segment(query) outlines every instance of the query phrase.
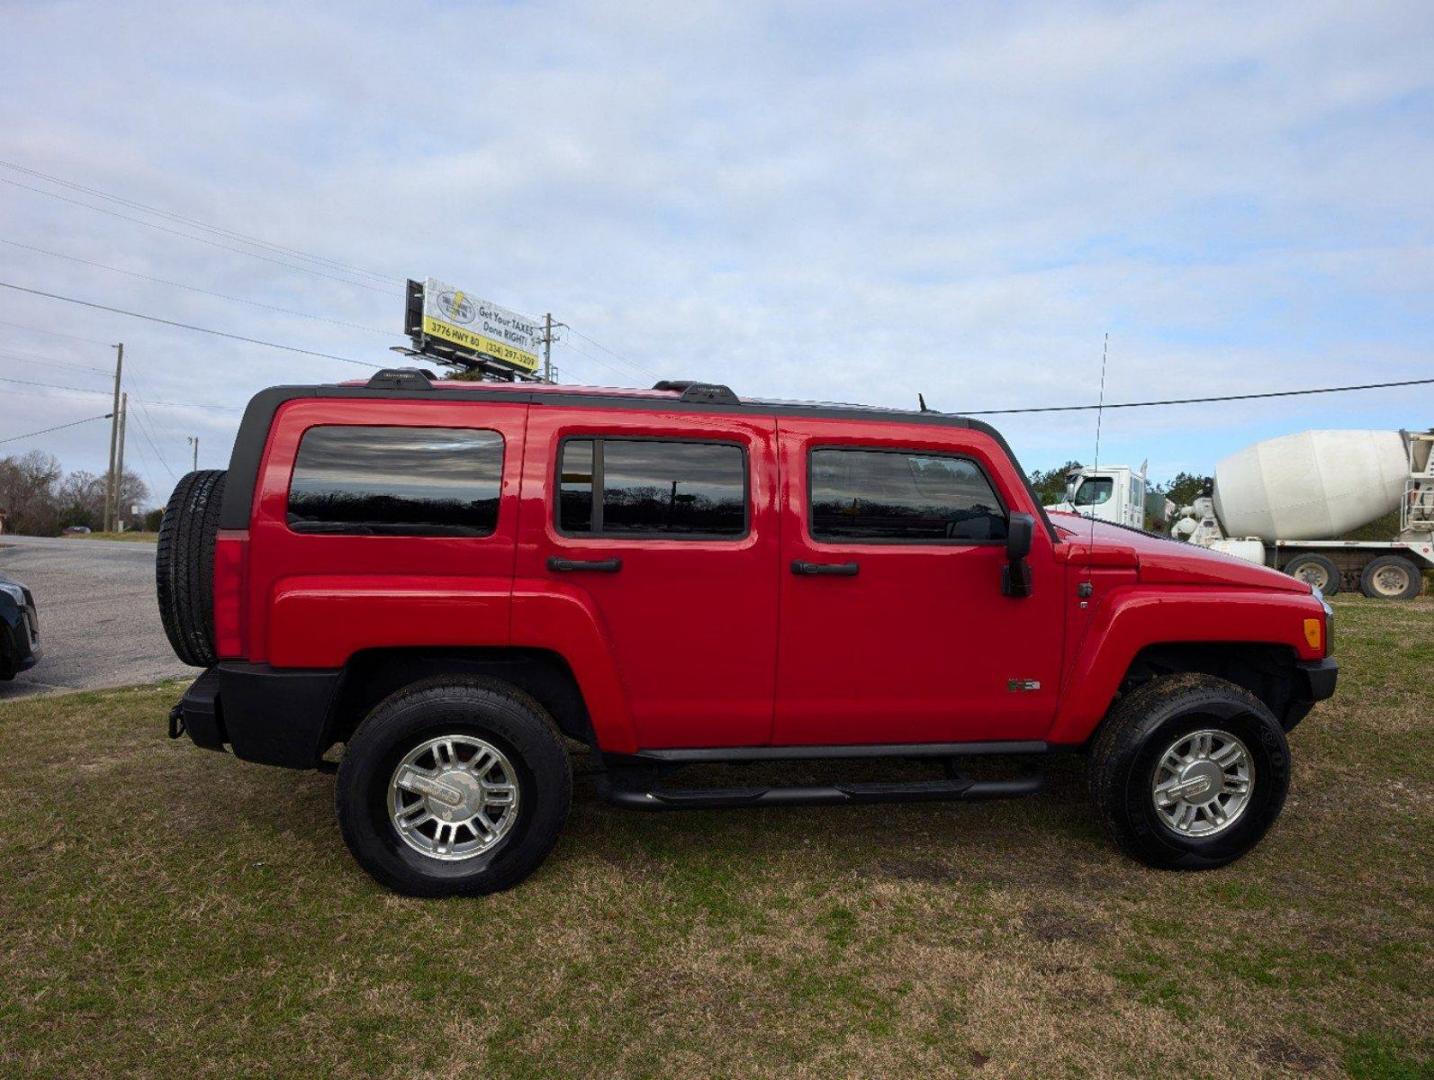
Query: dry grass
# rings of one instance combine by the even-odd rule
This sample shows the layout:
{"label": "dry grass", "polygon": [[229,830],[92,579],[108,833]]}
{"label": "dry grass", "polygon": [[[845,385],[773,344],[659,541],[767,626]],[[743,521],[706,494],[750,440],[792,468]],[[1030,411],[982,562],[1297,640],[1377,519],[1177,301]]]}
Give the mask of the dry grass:
{"label": "dry grass", "polygon": [[1297,771],[1286,816],[1256,854],[1221,872],[1183,876],[1150,872],[1116,855],[1098,833],[1076,761],[1057,766],[1047,793],[1015,803],[636,815],[606,808],[581,778],[572,821],[553,857],[527,885],[487,900],[415,902],[381,892],[350,862],[333,821],[331,777],[255,767],[162,737],[175,686],[21,701],[0,709],[0,1075],[754,1076],[1430,1076],[1431,801],[1427,674],[1434,666],[1430,600],[1399,606],[1339,598],[1340,692],[1292,735]]}

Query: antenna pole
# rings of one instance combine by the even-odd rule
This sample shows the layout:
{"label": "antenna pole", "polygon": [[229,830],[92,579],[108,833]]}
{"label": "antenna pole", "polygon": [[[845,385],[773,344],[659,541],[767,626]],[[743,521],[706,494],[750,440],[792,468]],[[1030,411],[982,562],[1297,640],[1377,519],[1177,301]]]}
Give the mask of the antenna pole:
{"label": "antenna pole", "polygon": [[[1099,464],[1106,377],[1109,335],[1107,330],[1104,336],[1102,354],[1101,372],[1097,410],[1097,423],[1093,471],[1098,472]],[[1093,505],[1090,516],[1090,544],[1093,548],[1096,516]],[[1087,575],[1088,581],[1092,577],[1091,565],[1088,560],[1087,567]]]}

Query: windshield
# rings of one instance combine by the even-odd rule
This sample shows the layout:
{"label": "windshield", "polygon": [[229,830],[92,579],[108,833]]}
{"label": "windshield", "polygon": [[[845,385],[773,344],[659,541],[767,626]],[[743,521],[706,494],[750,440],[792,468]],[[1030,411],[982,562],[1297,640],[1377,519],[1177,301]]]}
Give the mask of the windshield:
{"label": "windshield", "polygon": [[1113,479],[1109,477],[1087,477],[1079,486],[1072,501],[1077,506],[1093,506],[1103,504],[1111,498],[1114,486]]}

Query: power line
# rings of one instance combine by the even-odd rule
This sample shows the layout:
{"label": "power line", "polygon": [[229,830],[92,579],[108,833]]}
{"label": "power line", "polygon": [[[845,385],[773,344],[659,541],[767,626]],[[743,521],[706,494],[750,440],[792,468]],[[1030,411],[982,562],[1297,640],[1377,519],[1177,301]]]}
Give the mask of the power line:
{"label": "power line", "polygon": [[75,256],[52,251],[0,237],[0,243],[52,257],[81,264],[87,266],[213,297],[241,303],[288,315],[300,317],[360,330],[390,338],[400,337],[403,335],[373,327],[318,315],[314,313],[298,311],[264,303],[259,301],[206,289],[92,261]]}
{"label": "power line", "polygon": [[109,396],[109,391],[60,385],[6,377],[0,377],[0,382],[4,382],[39,387],[85,393],[98,394]]}
{"label": "power line", "polygon": [[24,184],[1,176],[0,183],[37,193],[67,203],[85,208],[169,234],[299,271],[345,284],[387,294],[391,293],[394,286],[386,288],[349,278],[327,273],[312,267],[303,266],[189,233],[78,200],[54,192]]}
{"label": "power line", "polygon": [[631,360],[608,348],[589,336],[569,326],[569,331],[632,368],[656,379],[661,379],[660,375],[648,368]]}
{"label": "power line", "polygon": [[39,362],[51,366],[111,376],[113,372],[59,360],[46,356],[31,353],[17,352],[9,350],[0,350],[0,357],[16,360],[26,363]]}
{"label": "power line", "polygon": [[36,327],[0,320],[0,325],[8,326],[26,331],[50,335],[108,348],[112,348],[114,343],[106,342],[40,327]]}
{"label": "power line", "polygon": [[[149,443],[160,463],[169,474],[172,480],[177,481],[178,478],[159,449],[154,440],[146,429],[145,423],[141,422],[142,415],[147,415],[147,411],[142,408],[135,413],[136,425],[144,439]],[[145,457],[141,443],[136,445],[140,450],[142,457]],[[153,484],[153,478],[151,474],[151,484]],[[140,403],[136,397],[136,403]]]}
{"label": "power line", "polygon": [[[0,382],[73,392],[106,396],[110,396],[111,391],[77,387],[6,377],[0,377]],[[152,406],[200,408],[238,411],[238,407],[216,404],[148,400],[146,404]]]}
{"label": "power line", "polygon": [[58,431],[103,419],[110,419],[112,415],[107,413],[99,416],[94,416],[73,422],[44,429],[16,436],[12,436],[0,439],[0,443],[23,440]]}
{"label": "power line", "polygon": [[239,241],[367,276],[386,282],[403,280],[395,275],[379,273],[364,268],[275,243],[215,225],[171,211],[155,207],[108,192],[51,175],[11,162],[0,160],[0,166],[73,190],[196,227]]}
{"label": "power line", "polygon": [[180,328],[296,353],[333,360],[376,369],[383,366],[346,357],[263,340],[184,323],[75,298],[0,281],[0,286],[30,294],[71,303]]}
{"label": "power line", "polygon": [[1118,403],[1032,407],[961,411],[955,414],[966,416],[1083,411],[1094,411],[1100,409],[1113,409],[1227,402],[1370,390],[1434,384],[1434,378],[1426,378],[1375,383],[1242,394]]}

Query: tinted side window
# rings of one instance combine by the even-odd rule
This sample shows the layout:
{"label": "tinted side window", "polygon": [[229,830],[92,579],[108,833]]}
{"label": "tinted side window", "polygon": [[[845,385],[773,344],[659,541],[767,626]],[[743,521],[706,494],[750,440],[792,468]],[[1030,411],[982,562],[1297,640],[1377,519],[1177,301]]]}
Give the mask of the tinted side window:
{"label": "tinted side window", "polygon": [[746,532],[746,461],[742,447],[732,444],[655,440],[585,439],[565,441],[560,457],[558,523],[563,532],[579,534],[718,537],[741,536]]}
{"label": "tinted side window", "polygon": [[1006,515],[988,480],[976,464],[965,458],[898,452],[819,448],[811,453],[811,533],[815,539],[860,541],[961,542],[1005,540]]}
{"label": "tinted side window", "polygon": [[484,536],[496,528],[504,447],[500,433],[477,429],[338,425],[310,427],[301,440],[290,486],[287,519],[290,528],[301,533],[385,535]]}

